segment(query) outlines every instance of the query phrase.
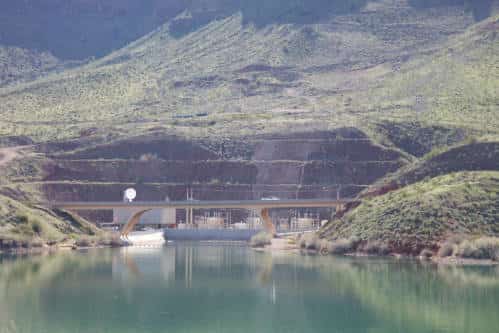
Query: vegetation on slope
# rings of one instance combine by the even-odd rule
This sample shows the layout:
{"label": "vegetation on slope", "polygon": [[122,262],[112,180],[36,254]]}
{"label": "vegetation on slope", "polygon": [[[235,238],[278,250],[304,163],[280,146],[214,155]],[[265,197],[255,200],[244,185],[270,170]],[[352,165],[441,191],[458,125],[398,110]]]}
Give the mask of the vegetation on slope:
{"label": "vegetation on slope", "polygon": [[[251,1],[233,0],[191,0],[187,1],[169,0],[72,0],[65,1],[53,0],[25,0],[21,1],[0,1],[0,44],[16,46],[24,48],[48,51],[62,59],[83,59],[93,57],[100,57],[127,44],[148,33],[170,19],[174,19],[172,29],[175,37],[179,38],[208,24],[212,21],[240,13],[247,24],[253,24],[260,27],[273,24],[300,23],[315,22],[330,15],[341,15],[360,12],[367,4],[390,2],[385,0],[256,0]],[[410,7],[418,9],[437,8],[443,6],[457,7],[473,15],[475,20],[482,20],[492,14],[495,0],[410,0],[406,2]]]}
{"label": "vegetation on slope", "polygon": [[42,246],[46,243],[53,244],[60,242],[69,237],[78,237],[82,235],[95,235],[99,233],[98,229],[89,223],[66,213],[58,215],[42,207],[31,206],[0,194],[0,248]]}
{"label": "vegetation on slope", "polygon": [[24,79],[25,80],[32,80],[47,73],[52,70],[62,67],[63,63],[51,54],[46,52],[41,52],[13,47],[5,47],[0,45],[0,86],[2,86],[12,82]]}
{"label": "vegetation on slope", "polygon": [[446,127],[424,123],[419,121],[384,121],[375,125],[372,130],[381,141],[388,145],[392,145],[409,154],[419,158],[438,148],[451,146],[463,141],[471,134],[458,127]]}
{"label": "vegetation on slope", "polygon": [[383,184],[388,184],[400,186],[411,184],[425,179],[460,171],[499,171],[499,166],[497,162],[499,159],[499,141],[495,138],[489,140],[485,139],[468,141],[449,147],[438,148],[413,163],[401,168],[396,172],[389,175],[373,185],[374,188],[383,186]]}
{"label": "vegetation on slope", "polygon": [[390,108],[397,106],[390,114],[394,119],[398,115],[406,115],[408,110],[416,118],[434,126],[438,124],[449,126],[457,126],[483,132],[497,132],[499,84],[499,75],[496,69],[499,62],[499,15],[470,28],[463,34],[451,37],[444,47],[435,53],[424,55],[408,62],[401,67],[399,72],[386,79],[380,89],[373,90],[373,94],[368,97],[380,108]]}
{"label": "vegetation on slope", "polygon": [[[306,15],[304,22],[291,19],[271,20],[263,26],[247,20],[249,11],[236,12],[202,23],[186,34],[175,34],[176,23],[191,16],[181,15],[143,38],[108,56],[78,68],[51,75],[35,81],[0,89],[1,116],[0,135],[27,135],[37,140],[80,137],[93,128],[93,133],[135,135],[155,128],[192,137],[238,136],[257,133],[354,126],[363,129],[381,121],[417,120],[423,123],[483,132],[497,132],[497,71],[492,70],[498,62],[497,16],[470,27],[473,18],[456,6],[437,6],[431,9],[421,8],[396,0],[357,5],[352,12],[325,11],[328,15]],[[307,4],[312,14],[317,12],[317,2]]]}
{"label": "vegetation on slope", "polygon": [[78,238],[84,235],[89,236],[101,235],[101,231],[90,223],[79,217],[65,211],[53,210],[35,203],[43,201],[43,196],[36,187],[14,182],[18,179],[25,180],[39,172],[38,167],[38,161],[29,150],[5,148],[0,150],[0,153],[7,152],[14,154],[13,159],[8,161],[0,156],[0,251],[4,249],[38,247],[55,244],[70,238]]}
{"label": "vegetation on slope", "polygon": [[396,252],[419,254],[423,248],[435,249],[438,244],[454,235],[479,236],[499,236],[499,171],[490,172],[464,172],[454,173],[418,182],[395,191],[366,200],[356,208],[346,213],[341,219],[337,219],[327,225],[322,231],[322,236],[335,239],[340,238],[358,237],[364,241],[382,241],[390,246]]}

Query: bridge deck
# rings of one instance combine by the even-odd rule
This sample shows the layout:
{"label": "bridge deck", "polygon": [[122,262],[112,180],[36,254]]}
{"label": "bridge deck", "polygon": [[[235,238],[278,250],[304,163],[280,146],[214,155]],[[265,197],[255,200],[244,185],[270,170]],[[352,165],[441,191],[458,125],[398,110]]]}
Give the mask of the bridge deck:
{"label": "bridge deck", "polygon": [[130,203],[124,202],[49,202],[48,206],[56,208],[72,210],[110,210],[120,208],[129,208],[143,210],[170,208],[183,209],[255,209],[288,208],[329,208],[351,203],[358,202],[358,200],[346,199],[337,200],[327,199],[300,199],[298,200],[250,200],[216,201],[176,201],[154,202],[134,202]]}

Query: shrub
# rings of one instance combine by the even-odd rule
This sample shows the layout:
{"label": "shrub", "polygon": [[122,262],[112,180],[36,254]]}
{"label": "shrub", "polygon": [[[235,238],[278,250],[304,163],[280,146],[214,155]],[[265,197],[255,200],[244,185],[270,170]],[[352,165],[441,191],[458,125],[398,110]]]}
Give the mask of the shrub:
{"label": "shrub", "polygon": [[44,246],[44,242],[43,241],[39,239],[36,239],[31,242],[31,247],[34,248],[42,248]]}
{"label": "shrub", "polygon": [[457,246],[457,245],[454,244],[450,242],[445,242],[440,248],[437,254],[439,258],[440,257],[443,258],[452,256],[454,253]]}
{"label": "shrub", "polygon": [[123,241],[119,236],[120,235],[112,235],[110,236],[108,235],[98,240],[98,244],[101,246],[116,247],[121,247],[126,245],[126,242]]}
{"label": "shrub", "polygon": [[433,257],[433,252],[431,250],[427,249],[423,249],[420,254],[420,257],[424,259],[429,259]]}
{"label": "shrub", "polygon": [[457,250],[455,254],[456,256],[464,258],[475,258],[477,255],[477,250],[478,250],[472,242],[468,240],[464,240],[461,244],[458,245]]}
{"label": "shrub", "polygon": [[320,241],[318,236],[314,233],[306,233],[301,236],[299,244],[300,248],[310,250],[320,250]]}
{"label": "shrub", "polygon": [[452,244],[454,245],[458,245],[464,241],[465,239],[466,238],[462,235],[453,235],[448,239],[446,243]]}
{"label": "shrub", "polygon": [[53,246],[57,244],[57,239],[53,238],[49,238],[46,243],[49,246]]}
{"label": "shrub", "polygon": [[20,214],[15,216],[14,215],[13,222],[16,224],[27,224],[29,221],[28,217],[26,215],[22,215]]}
{"label": "shrub", "polygon": [[384,256],[389,254],[390,250],[388,246],[382,242],[380,241],[370,241],[364,246],[364,251],[369,254],[374,255]]}
{"label": "shrub", "polygon": [[251,247],[256,247],[261,248],[271,244],[272,236],[271,234],[262,231],[255,235],[251,237],[250,242]]}
{"label": "shrub", "polygon": [[33,230],[30,225],[26,224],[22,224],[18,226],[17,229],[14,229],[14,233],[15,232],[22,235],[27,236],[31,236],[34,234]]}
{"label": "shrub", "polygon": [[484,258],[499,261],[499,238],[485,237],[487,238],[481,238],[476,240],[475,243],[481,257]]}
{"label": "shrub", "polygon": [[462,242],[457,249],[456,255],[463,258],[482,259],[499,260],[499,238],[484,237],[471,241],[467,240]]}
{"label": "shrub", "polygon": [[31,224],[31,229],[32,227],[33,232],[39,235],[41,234],[42,230],[43,229],[41,223],[37,220],[33,220]]}
{"label": "shrub", "polygon": [[114,248],[115,247],[122,247],[127,245],[128,244],[124,241],[118,236],[112,236],[110,240],[109,246]]}
{"label": "shrub", "polygon": [[91,240],[85,237],[80,237],[82,238],[77,239],[75,243],[76,246],[79,247],[89,247],[91,244]]}
{"label": "shrub", "polygon": [[23,248],[27,249],[31,248],[31,244],[32,245],[30,241],[28,240],[18,240],[17,243],[17,247],[19,248]]}
{"label": "shrub", "polygon": [[334,254],[343,254],[350,253],[355,251],[360,242],[358,238],[354,237],[352,237],[348,239],[339,239],[335,241],[329,243],[329,253]]}
{"label": "shrub", "polygon": [[465,241],[458,245],[455,255],[462,258],[472,258],[475,256],[475,252],[476,250],[473,246],[470,241],[466,240]]}
{"label": "shrub", "polygon": [[332,242],[325,239],[321,239],[320,241],[319,239],[319,253],[323,255],[328,255],[330,252],[330,250]]}

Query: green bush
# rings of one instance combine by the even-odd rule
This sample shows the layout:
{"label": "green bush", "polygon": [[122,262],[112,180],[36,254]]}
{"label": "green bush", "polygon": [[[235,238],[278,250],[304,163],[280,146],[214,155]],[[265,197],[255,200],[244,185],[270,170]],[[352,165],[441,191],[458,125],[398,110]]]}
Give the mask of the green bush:
{"label": "green bush", "polygon": [[35,220],[31,222],[31,227],[33,232],[36,234],[40,235],[42,232],[42,224],[37,220]]}
{"label": "green bush", "polygon": [[36,240],[31,241],[31,247],[34,248],[42,248],[44,246],[44,242],[43,241],[39,239],[34,239]]}
{"label": "green bush", "polygon": [[464,241],[465,240],[465,236],[457,234],[452,236],[446,242],[454,245],[458,245]]}
{"label": "green bush", "polygon": [[91,246],[92,243],[91,243],[90,239],[89,239],[85,237],[80,237],[82,238],[77,239],[75,243],[76,246],[79,247],[87,247]]}
{"label": "green bush", "polygon": [[15,216],[14,215],[13,222],[16,224],[27,224],[29,222],[29,218],[25,215],[19,214]]}
{"label": "green bush", "polygon": [[423,249],[420,254],[420,257],[424,259],[429,259],[433,257],[433,252],[431,250],[427,249]]}
{"label": "green bush", "polygon": [[439,258],[440,257],[443,258],[453,256],[454,252],[455,252],[455,248],[457,248],[457,245],[453,243],[449,242],[445,242],[440,248],[437,254]]}
{"label": "green bush", "polygon": [[463,241],[462,243],[458,245],[455,255],[462,258],[477,259],[482,259],[499,260],[499,238],[485,237],[470,241],[468,240]]}
{"label": "green bush", "polygon": [[458,245],[457,250],[455,254],[456,256],[464,258],[475,258],[477,255],[477,250],[478,250],[471,241],[467,240],[464,241]]}
{"label": "green bush", "polygon": [[314,233],[305,233],[300,237],[300,241],[299,242],[300,248],[310,250],[320,250],[321,246],[321,243],[319,237]]}
{"label": "green bush", "polygon": [[120,239],[119,235],[108,235],[103,237],[98,240],[98,245],[102,246],[113,247],[120,247],[125,246],[126,243]]}
{"label": "green bush", "polygon": [[57,244],[58,242],[58,240],[54,238],[50,237],[49,238],[46,242],[48,246],[53,246]]}
{"label": "green bush", "polygon": [[328,252],[332,254],[336,254],[340,255],[355,252],[356,249],[360,242],[358,238],[354,237],[352,237],[348,239],[339,239],[328,243]]}
{"label": "green bush", "polygon": [[319,242],[319,253],[326,255],[330,253],[329,251],[332,242],[325,239],[320,239]]}
{"label": "green bush", "polygon": [[499,261],[499,238],[486,237],[477,239],[474,243],[477,249],[477,255],[479,258],[488,259]]}
{"label": "green bush", "polygon": [[266,232],[263,231],[251,237],[250,242],[251,247],[256,247],[261,248],[271,244],[272,236],[272,235]]}
{"label": "green bush", "polygon": [[389,254],[390,253],[390,249],[389,248],[386,244],[381,241],[370,241],[364,246],[364,251],[369,254],[374,255],[384,256]]}

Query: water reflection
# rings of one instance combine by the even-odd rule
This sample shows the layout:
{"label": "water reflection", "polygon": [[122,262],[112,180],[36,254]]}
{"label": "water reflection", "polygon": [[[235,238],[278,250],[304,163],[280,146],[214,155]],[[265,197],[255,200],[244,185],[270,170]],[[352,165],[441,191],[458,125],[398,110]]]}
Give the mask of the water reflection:
{"label": "water reflection", "polygon": [[261,253],[239,246],[226,246],[182,244],[163,248],[128,248],[116,250],[94,250],[83,253],[71,252],[34,257],[0,259],[0,332],[138,332],[301,332],[493,332],[499,325],[496,313],[499,308],[499,269],[495,267],[439,267],[432,264],[380,259],[356,259]]}

